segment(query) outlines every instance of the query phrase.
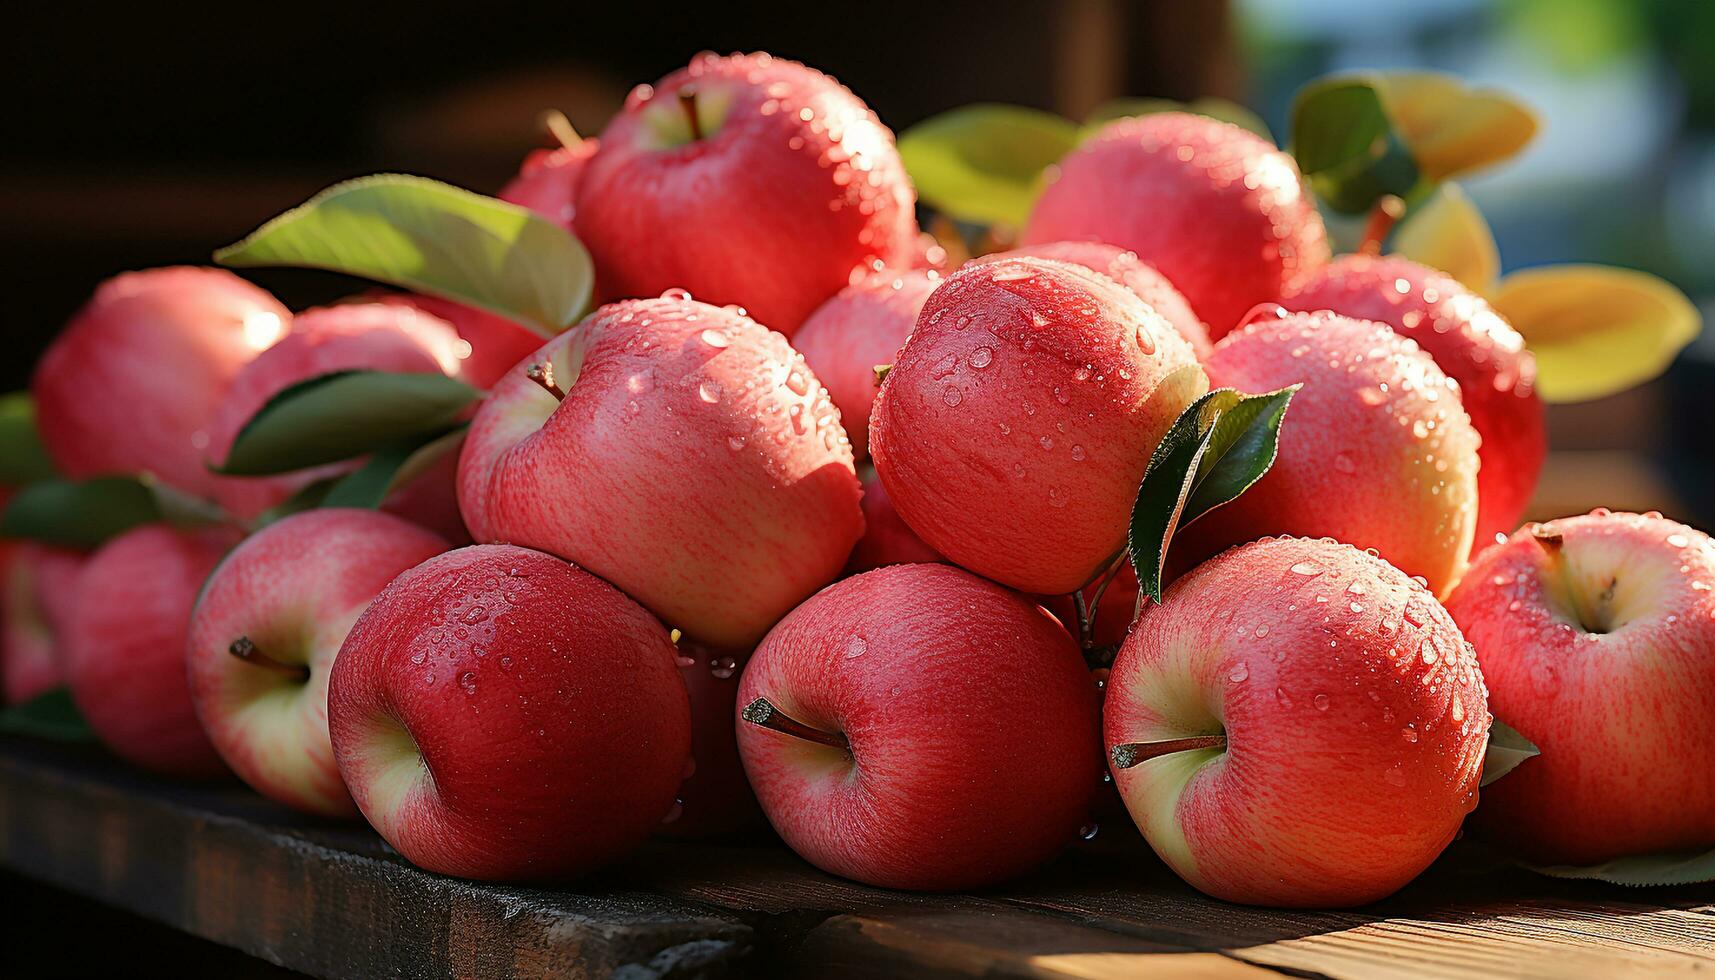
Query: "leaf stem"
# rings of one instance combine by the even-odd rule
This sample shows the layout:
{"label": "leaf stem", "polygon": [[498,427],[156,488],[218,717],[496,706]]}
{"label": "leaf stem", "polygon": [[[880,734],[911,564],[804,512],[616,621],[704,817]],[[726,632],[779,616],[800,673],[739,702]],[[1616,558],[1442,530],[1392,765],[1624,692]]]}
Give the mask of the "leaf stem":
{"label": "leaf stem", "polygon": [[311,671],[308,666],[288,664],[270,657],[261,651],[248,636],[241,636],[230,644],[228,653],[249,664],[267,669],[296,679],[301,682],[309,679]]}
{"label": "leaf stem", "polygon": [[773,731],[820,744],[849,751],[849,741],[840,733],[823,731],[800,722],[783,713],[765,698],[758,697],[741,711],[741,718],[745,721]]}
{"label": "leaf stem", "polygon": [[1212,748],[1225,750],[1227,743],[1226,734],[1219,734],[1143,742],[1121,743],[1113,747],[1111,757],[1114,768],[1122,770],[1131,768],[1143,762],[1169,754]]}

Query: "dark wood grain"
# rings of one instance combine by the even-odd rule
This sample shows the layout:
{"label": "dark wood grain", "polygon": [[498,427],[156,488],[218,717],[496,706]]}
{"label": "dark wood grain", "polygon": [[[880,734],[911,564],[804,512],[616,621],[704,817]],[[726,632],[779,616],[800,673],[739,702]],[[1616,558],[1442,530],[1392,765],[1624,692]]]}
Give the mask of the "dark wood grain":
{"label": "dark wood grain", "polygon": [[1122,823],[1027,879],[970,895],[915,894],[869,887],[820,873],[772,839],[733,843],[653,842],[622,864],[592,878],[553,887],[490,886],[428,874],[409,866],[365,827],[299,818],[236,786],[182,787],[135,773],[95,750],[0,737],[0,864],[296,970],[324,977],[616,977],[632,980],[738,977],[1268,977],[1397,978],[1715,976],[1715,887],[1640,890],[1541,878],[1462,844],[1402,893],[1371,908],[1335,911],[1250,908],[1208,899],[1182,883]]}

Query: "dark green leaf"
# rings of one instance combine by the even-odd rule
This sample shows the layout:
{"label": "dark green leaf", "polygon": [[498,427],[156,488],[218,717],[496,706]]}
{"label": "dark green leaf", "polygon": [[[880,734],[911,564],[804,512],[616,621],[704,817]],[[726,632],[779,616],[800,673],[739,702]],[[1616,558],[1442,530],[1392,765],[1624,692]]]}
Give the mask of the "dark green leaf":
{"label": "dark green leaf", "polygon": [[1152,455],[1135,504],[1129,537],[1129,552],[1143,592],[1160,602],[1163,565],[1175,530],[1236,498],[1268,472],[1276,455],[1279,428],[1291,397],[1300,385],[1261,395],[1245,395],[1231,389],[1218,389],[1201,396],[1180,415]]}
{"label": "dark green leaf", "polygon": [[1057,115],[1019,106],[980,104],[958,108],[928,119],[901,134],[897,145],[922,202],[957,220],[1019,228],[1023,225],[1040,190],[1042,172],[1075,148],[1081,137],[1079,126]]}
{"label": "dark green leaf", "polygon": [[1507,774],[1527,759],[1540,754],[1538,747],[1498,718],[1491,722],[1480,785],[1487,786]]}
{"label": "dark green leaf", "polygon": [[32,397],[26,392],[15,392],[0,397],[0,485],[17,486],[54,477],[55,469],[41,441],[35,425],[35,412]]}
{"label": "dark green leaf", "polygon": [[50,480],[38,482],[21,489],[10,501],[0,522],[0,536],[41,541],[64,547],[90,549],[133,527],[165,519],[155,492],[138,480],[128,477],[104,477],[86,481]]}
{"label": "dark green leaf", "polygon": [[333,476],[313,481],[301,488],[288,499],[266,510],[255,519],[251,529],[256,530],[296,513],[322,506],[325,499],[335,486],[344,479],[344,476]]}
{"label": "dark green leaf", "polygon": [[461,446],[467,427],[461,426],[423,442],[403,443],[377,450],[362,467],[335,483],[318,505],[326,507],[379,508],[391,493],[422,474],[430,465]]}
{"label": "dark green leaf", "polygon": [[232,267],[289,266],[329,269],[473,305],[527,324],[549,336],[577,321],[588,306],[594,275],[587,251],[569,232],[528,210],[436,181],[407,175],[381,174],[340,183],[268,222],[242,241],[216,252],[216,261]]}
{"label": "dark green leaf", "polygon": [[1220,98],[1206,97],[1183,103],[1171,99],[1134,97],[1114,99],[1104,103],[1091,112],[1084,122],[1087,127],[1098,127],[1119,118],[1141,116],[1164,112],[1186,112],[1209,117],[1238,126],[1273,142],[1274,138],[1266,123],[1247,107]]}
{"label": "dark green leaf", "polygon": [[0,732],[15,733],[66,741],[88,741],[94,739],[94,734],[77,709],[67,689],[61,688],[44,693],[29,701],[0,710]]}
{"label": "dark green leaf", "polygon": [[1373,82],[1361,76],[1328,77],[1311,83],[1299,92],[1293,105],[1291,122],[1292,152],[1317,193],[1336,210],[1348,213],[1364,213],[1386,194],[1409,198],[1419,190],[1420,178],[1415,161],[1388,117],[1383,99]]}
{"label": "dark green leaf", "polygon": [[265,475],[294,471],[352,458],[447,429],[461,412],[482,397],[479,390],[441,374],[352,371],[325,375],[296,384],[272,398],[242,429],[219,472],[237,475]]}
{"label": "dark green leaf", "polygon": [[1548,866],[1526,865],[1539,873],[1559,878],[1597,880],[1627,886],[1666,886],[1691,884],[1715,881],[1715,849],[1698,853],[1694,852],[1642,855],[1623,857],[1592,866],[1576,866],[1562,865]]}

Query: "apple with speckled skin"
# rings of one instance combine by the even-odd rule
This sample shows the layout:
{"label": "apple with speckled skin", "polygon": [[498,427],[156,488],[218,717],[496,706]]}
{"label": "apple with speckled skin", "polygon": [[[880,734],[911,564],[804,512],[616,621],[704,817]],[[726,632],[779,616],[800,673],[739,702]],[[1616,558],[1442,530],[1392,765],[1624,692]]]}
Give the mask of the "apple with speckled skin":
{"label": "apple with speckled skin", "polygon": [[74,605],[76,585],[84,563],[84,554],[33,542],[0,542],[0,574],[4,574],[0,594],[0,688],[5,703],[15,704],[27,701],[65,683],[65,669],[60,649],[62,633]]}
{"label": "apple with speckled skin", "polygon": [[1327,536],[1361,548],[1371,548],[1409,574],[1423,577],[1436,594],[1444,594],[1458,579],[1470,550],[1478,507],[1478,436],[1460,403],[1459,389],[1417,345],[1384,325],[1325,313],[1262,317],[1218,342],[1205,364],[1212,385],[1257,394],[1301,383],[1281,426],[1277,456],[1269,472],[1244,495],[1182,529],[1170,553],[1178,563],[1198,561],[1227,547],[1272,534]]}
{"label": "apple with speckled skin", "polygon": [[31,383],[39,430],[48,453],[64,476],[80,479],[104,475],[150,473],[185,492],[209,498],[222,480],[203,465],[210,418],[244,364],[285,335],[292,315],[268,293],[227,271],[209,268],[175,267],[125,273],[103,282],[36,364]]}
{"label": "apple with speckled skin", "polygon": [[499,199],[531,210],[570,231],[574,228],[576,191],[585,167],[599,147],[599,139],[583,139],[571,144],[534,150],[527,155],[518,174],[503,187],[497,195]]}
{"label": "apple with speckled skin", "polygon": [[470,349],[462,361],[461,378],[481,388],[489,388],[509,370],[540,347],[546,338],[526,326],[493,313],[453,301],[427,295],[377,292],[363,293],[357,301],[398,305],[417,309],[451,324]]}
{"label": "apple with speckled skin", "polygon": [[332,816],[356,816],[358,812],[340,776],[328,737],[327,684],[333,661],[351,627],[373,599],[397,575],[447,549],[444,539],[407,521],[378,511],[334,508],[301,512],[269,525],[233,550],[210,576],[193,611],[186,654],[192,699],[205,732],[230,768],[251,787],[274,800],[310,813]]}
{"label": "apple with speckled skin", "polygon": [[1165,112],[1110,122],[1059,163],[1032,211],[1022,239],[1025,245],[1071,240],[1097,240],[1132,251],[1175,285],[1218,341],[1256,304],[1271,301],[1297,286],[1330,258],[1325,228],[1293,158],[1263,138],[1234,125],[1187,113]]}
{"label": "apple with speckled skin", "polygon": [[871,454],[894,509],[925,543],[957,564],[1023,592],[1060,595],[1081,588],[1107,567],[1123,547],[1137,490],[1154,448],[1181,412],[1205,390],[1205,378],[1189,343],[1159,314],[1111,278],[1071,263],[1024,257],[966,265],[932,294],[875,400],[870,423]]}
{"label": "apple with speckled skin", "polygon": [[1715,713],[1715,542],[1695,528],[1659,516],[1600,511],[1528,526],[1481,553],[1447,605],[1476,650],[1496,713],[1541,750],[1487,790],[1474,821],[1484,834],[1538,863],[1586,865],[1637,853],[1706,850],[1715,845]]}
{"label": "apple with speckled skin", "polygon": [[655,832],[664,837],[703,839],[736,835],[763,827],[764,817],[742,769],[733,721],[741,671],[750,651],[722,651],[683,637],[677,643],[677,662],[690,699],[692,730],[691,756],[675,805]]}
{"label": "apple with speckled skin", "polygon": [[809,599],[772,630],[747,664],[740,688],[739,749],[750,780],[772,825],[799,856],[832,873],[883,887],[956,891],[990,884],[1030,871],[1076,839],[1087,818],[1100,774],[1097,693],[1078,650],[1054,618],[1020,595],[950,565],[893,565],[844,580]]}
{"label": "apple with speckled skin", "polygon": [[912,330],[926,300],[942,280],[940,274],[931,270],[884,270],[845,288],[816,309],[793,337],[793,344],[829,391],[852,444],[854,458],[861,461],[868,456],[868,420],[879,385],[875,368],[891,364]]}
{"label": "apple with speckled skin", "polygon": [[1109,677],[1104,712],[1105,739],[1116,781],[1130,813],[1157,854],[1193,886],[1219,899],[1253,904],[1316,907],[1359,905],[1386,897],[1424,870],[1454,837],[1475,804],[1490,721],[1482,674],[1455,622],[1429,592],[1389,564],[1346,545],[1312,539],[1280,538],[1251,543],[1224,553],[1175,582],[1143,616],[1120,650]]}
{"label": "apple with speckled skin", "polygon": [[905,266],[917,251],[914,193],[889,131],[862,101],[831,77],[795,62],[760,54],[721,56],[705,53],[653,86],[639,86],[600,136],[600,148],[582,170],[576,198],[576,230],[593,258],[600,294],[609,298],[654,296],[669,288],[682,288],[706,303],[741,305],[760,322],[789,336],[819,304],[868,270],[873,260]]}
{"label": "apple with speckled skin", "polygon": [[1072,263],[1109,276],[1135,294],[1165,319],[1191,344],[1199,359],[1207,355],[1211,346],[1208,330],[1183,296],[1165,276],[1139,258],[1135,252],[1097,241],[1063,241],[1024,246],[1009,251],[993,253],[971,261],[979,263],[1026,256],[1051,259]]}
{"label": "apple with speckled skin", "polygon": [[836,577],[863,530],[858,485],[847,438],[825,389],[785,339],[741,314],[670,294],[659,299],[624,301],[601,308],[500,381],[474,418],[460,461],[459,499],[466,523],[478,541],[514,543],[554,553],[611,582],[674,627],[710,645],[744,650],[797,603]]}
{"label": "apple with speckled skin", "polygon": [[847,575],[894,564],[944,562],[945,558],[924,542],[899,516],[873,467],[865,463],[858,468],[863,494],[861,504],[865,525],[863,535],[849,556],[846,568]]}
{"label": "apple with speckled skin", "polygon": [[77,597],[62,634],[67,679],[74,702],[99,739],[118,756],[142,768],[162,774],[188,778],[210,778],[228,771],[197,719],[184,662],[190,612],[209,573],[239,537],[235,531],[218,527],[187,532],[159,524],[139,526],[107,542],[90,557],[76,585]]}
{"label": "apple with speckled skin", "polygon": [[485,880],[541,879],[581,873],[619,858],[643,841],[671,809],[690,755],[690,707],[667,630],[641,607],[602,580],[552,556],[511,545],[477,545],[439,555],[402,574],[380,593],[352,628],[334,661],[328,689],[328,726],[339,770],[364,816],[405,858],[430,871]]}

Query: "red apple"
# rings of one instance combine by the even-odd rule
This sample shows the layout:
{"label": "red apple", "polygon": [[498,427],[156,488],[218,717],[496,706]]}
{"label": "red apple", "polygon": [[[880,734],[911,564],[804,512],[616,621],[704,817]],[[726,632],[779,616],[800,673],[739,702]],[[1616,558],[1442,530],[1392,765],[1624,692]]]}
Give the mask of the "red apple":
{"label": "red apple", "polygon": [[1476,522],[1478,437],[1460,403],[1457,387],[1416,344],[1381,324],[1324,313],[1263,318],[1220,341],[1205,363],[1212,384],[1258,394],[1302,382],[1281,425],[1278,455],[1270,471],[1244,495],[1186,527],[1173,546],[1178,559],[1200,560],[1227,547],[1271,534],[1325,536],[1373,550],[1409,574],[1423,577],[1437,594],[1445,594],[1464,568]]}
{"label": "red apple", "polygon": [[1004,258],[1030,256],[1068,262],[1109,276],[1131,291],[1169,322],[1192,347],[1199,359],[1207,355],[1211,345],[1207,329],[1185,298],[1166,277],[1131,251],[1097,241],[1061,241],[1026,246],[977,258],[972,262],[989,262]]}
{"label": "red apple", "polygon": [[667,631],[643,609],[603,581],[550,555],[511,546],[473,546],[439,555],[404,573],[379,594],[348,635],[334,663],[328,690],[329,729],[339,769],[364,816],[405,858],[430,871],[480,879],[542,878],[580,873],[618,858],[643,841],[672,806],[690,754],[690,710]]}
{"label": "red apple", "polygon": [[817,594],[786,617],[755,651],[740,684],[739,750],[767,817],[794,852],[826,871],[883,887],[956,891],[998,882],[1037,867],[1073,840],[1086,820],[1100,776],[1096,691],[1076,647],[1052,617],[1017,594],[949,565],[890,566],[849,578]]}
{"label": "red apple", "polygon": [[1460,387],[1461,401],[1482,440],[1475,551],[1516,529],[1534,490],[1547,451],[1543,405],[1534,392],[1535,363],[1518,333],[1482,299],[1450,276],[1402,258],[1346,255],[1327,266],[1281,303],[1294,310],[1329,310],[1349,316],[1383,322],[1417,342]]}
{"label": "red apple", "polygon": [[287,332],[292,315],[269,294],[223,269],[180,267],[125,273],[104,282],[43,355],[31,377],[38,426],[49,454],[63,474],[73,478],[148,472],[190,494],[212,496],[218,478],[204,467],[203,456],[211,438],[206,424],[232,380],[248,361]]}
{"label": "red apple", "polygon": [[1034,208],[1022,239],[1025,244],[1093,239],[1131,250],[1171,281],[1218,340],[1254,305],[1273,300],[1296,286],[1330,258],[1325,228],[1292,157],[1266,140],[1237,126],[1190,113],[1161,113],[1113,121],[1059,163]]}
{"label": "red apple", "polygon": [[237,541],[237,533],[224,529],[181,531],[159,524],[137,527],[106,543],[90,557],[77,583],[77,598],[63,632],[63,648],[70,690],[77,707],[103,744],[123,759],[156,773],[189,778],[214,777],[228,771],[195,716],[185,665],[188,622],[200,588],[222,556]]}
{"label": "red apple", "polygon": [[893,564],[941,562],[945,560],[939,553],[923,542],[898,515],[873,467],[866,464],[858,468],[863,495],[861,505],[865,526],[863,535],[851,552],[846,565],[847,575]]}
{"label": "red apple", "polygon": [[[1123,642],[1134,620],[1139,585],[1134,568],[1129,561],[1124,562],[1105,590],[1101,590],[1099,582],[1085,586],[1081,591],[1086,603],[1093,605],[1096,611],[1092,632],[1092,641],[1096,647],[1116,647]],[[1060,621],[1074,638],[1078,638],[1080,630],[1077,606],[1072,594],[1035,597]],[[1098,590],[1102,595],[1097,603]]]}
{"label": "red apple", "polygon": [[1177,417],[1205,388],[1191,346],[1157,313],[1113,280],[1078,265],[1028,257],[968,265],[935,290],[876,399],[869,429],[876,468],[899,515],[930,547],[968,569],[1025,592],[1068,593],[1090,582],[1122,549],[1137,490],[1153,449]]}
{"label": "red apple", "polygon": [[1540,752],[1488,789],[1476,819],[1483,832],[1514,852],[1546,864],[1592,864],[1625,855],[1659,851],[1703,851],[1715,846],[1715,712],[1715,544],[1704,532],[1656,515],[1598,512],[1529,526],[1481,553],[1447,605],[1476,649],[1497,715],[1537,745]]}
{"label": "red apple", "polygon": [[848,442],[822,384],[783,338],[737,312],[671,296],[611,304],[556,339],[499,383],[475,417],[461,457],[459,498],[467,525],[477,541],[510,542],[551,552],[605,578],[674,626],[709,644],[742,650],[794,606],[837,575],[862,531],[859,492]]}
{"label": "red apple", "polygon": [[939,284],[940,274],[931,270],[883,270],[841,290],[815,310],[793,337],[793,345],[828,389],[852,444],[854,458],[861,460],[868,455],[868,419],[879,385],[875,371],[878,366],[891,364],[914,326],[926,300]]}
{"label": "red apple", "polygon": [[[301,312],[295,319],[290,333],[246,365],[234,378],[207,425],[209,465],[223,464],[241,430],[270,400],[293,385],[324,375],[358,369],[404,373],[457,374],[465,348],[452,328],[444,321],[408,307],[375,303],[347,303]],[[215,488],[215,499],[232,515],[248,521],[310,483],[350,468],[339,464],[275,477],[224,479]]]}
{"label": "red apple", "polygon": [[[328,737],[327,678],[348,631],[380,590],[406,570],[446,550],[445,540],[400,518],[370,510],[326,509],[306,511],[284,518],[245,540],[220,563],[205,585],[192,614],[187,651],[191,696],[203,728],[227,765],[249,785],[269,798],[308,812],[332,816],[356,816],[358,811],[340,776]],[[493,634],[493,623],[456,624],[456,632]]]}
{"label": "red apple", "polygon": [[789,336],[814,309],[876,260],[904,266],[916,250],[914,194],[889,131],[859,99],[833,78],[797,63],[761,54],[721,57],[705,53],[653,86],[638,86],[602,134],[600,148],[584,168],[576,195],[577,231],[593,257],[599,285],[606,297],[645,297],[678,287],[709,303],[743,305],[758,321]]}
{"label": "red apple", "polygon": [[511,368],[536,351],[544,343],[544,337],[525,326],[492,313],[449,300],[419,294],[370,292],[360,297],[361,301],[391,304],[415,308],[449,323],[469,346],[468,354],[464,357],[461,378],[478,387],[489,388]]}
{"label": "red apple", "polygon": [[527,208],[568,230],[572,230],[575,216],[575,195],[583,170],[598,148],[599,140],[583,139],[571,145],[533,150],[525,159],[519,172],[497,195],[501,200]]}
{"label": "red apple", "polygon": [[663,836],[681,838],[706,838],[735,835],[764,826],[763,816],[739,759],[733,720],[741,670],[749,651],[721,651],[683,637],[677,643],[677,662],[690,699],[691,723],[691,755],[676,804],[656,831]]}
{"label": "red apple", "polygon": [[4,703],[21,703],[65,684],[65,672],[60,639],[74,605],[76,586],[85,558],[77,552],[30,542],[4,543],[4,581],[0,599],[0,680],[3,684]]}
{"label": "red apple", "polygon": [[1225,552],[1169,586],[1161,604],[1147,609],[1115,660],[1107,687],[1104,728],[1117,784],[1134,819],[1157,854],[1194,887],[1226,901],[1285,906],[1348,906],[1379,900],[1413,879],[1445,848],[1476,801],[1490,717],[1476,660],[1452,619],[1427,591],[1396,568],[1350,546],[1312,539],[1270,538]]}

